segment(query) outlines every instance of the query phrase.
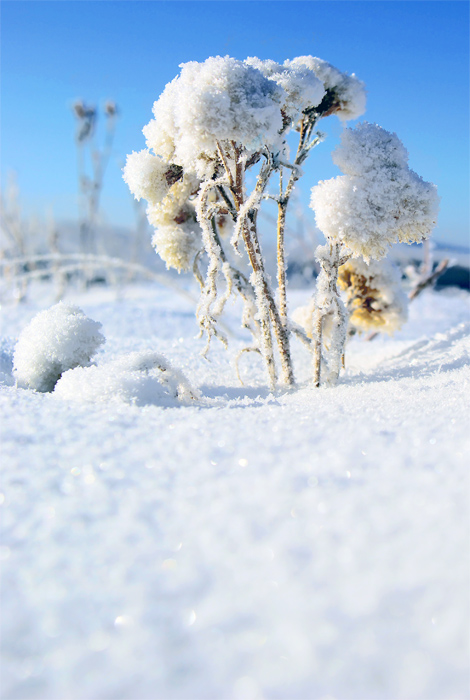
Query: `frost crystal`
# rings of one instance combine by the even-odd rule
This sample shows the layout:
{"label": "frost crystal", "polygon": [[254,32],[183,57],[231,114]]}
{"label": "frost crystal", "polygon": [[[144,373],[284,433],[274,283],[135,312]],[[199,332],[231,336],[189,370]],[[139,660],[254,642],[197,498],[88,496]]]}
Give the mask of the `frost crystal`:
{"label": "frost crystal", "polygon": [[369,264],[360,259],[353,259],[339,268],[338,286],[344,293],[347,308],[350,314],[349,319],[350,325],[358,331],[374,331],[387,333],[391,335],[400,328],[407,321],[407,313],[408,301],[401,284],[400,273],[394,264],[387,260],[376,261],[372,260]]}
{"label": "frost crystal", "polygon": [[426,182],[407,166],[407,151],[395,134],[391,134],[378,126],[365,123],[344,131],[341,144],[334,156],[335,162],[343,168],[348,174],[326,181],[322,181],[312,189],[311,207],[315,212],[317,225],[330,241],[342,242],[354,256],[363,256],[365,260],[383,258],[394,242],[419,242],[428,237],[436,222],[439,200],[435,185]]}
{"label": "frost crystal", "polygon": [[60,377],[66,370],[81,366],[89,366],[91,359],[105,339],[99,331],[101,324],[86,317],[82,310],[75,306],[61,302],[54,306],[37,314],[20,335],[14,354],[14,372],[19,387],[33,389],[40,392],[51,392]]}

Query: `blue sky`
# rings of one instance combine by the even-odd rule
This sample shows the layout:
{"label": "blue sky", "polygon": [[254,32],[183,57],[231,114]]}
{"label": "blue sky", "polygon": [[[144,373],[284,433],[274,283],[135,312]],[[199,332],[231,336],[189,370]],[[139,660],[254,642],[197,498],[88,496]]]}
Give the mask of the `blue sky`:
{"label": "blue sky", "polygon": [[[1,161],[2,187],[9,171],[16,171],[24,212],[42,217],[51,207],[57,220],[77,217],[77,162],[74,142],[75,122],[70,106],[77,97],[99,106],[109,97],[117,102],[121,111],[112,159],[108,169],[103,196],[103,210],[109,223],[133,224],[132,199],[119,173],[127,153],[145,147],[141,129],[151,118],[151,108],[166,84],[179,73],[179,64],[191,60],[203,61],[210,55],[230,55],[240,59],[254,55],[279,61],[299,55],[314,54],[363,79],[368,89],[368,110],[362,118],[396,132],[410,152],[410,166],[426,179],[436,183],[443,202],[435,240],[456,244],[469,243],[469,4],[464,1],[302,1],[190,1],[41,1],[1,0]],[[321,124],[330,137],[312,154],[301,182],[303,199],[307,204],[309,188],[318,181],[339,174],[329,158],[343,127],[333,116]]]}

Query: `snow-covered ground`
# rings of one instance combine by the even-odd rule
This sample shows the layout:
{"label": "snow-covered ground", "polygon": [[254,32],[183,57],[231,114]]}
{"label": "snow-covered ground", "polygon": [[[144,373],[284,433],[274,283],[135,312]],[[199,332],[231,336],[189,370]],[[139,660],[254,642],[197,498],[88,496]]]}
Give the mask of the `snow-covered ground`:
{"label": "snow-covered ground", "polygon": [[[118,297],[109,290],[67,297],[102,325],[107,341],[95,358],[100,366],[127,352],[151,350],[165,355],[203,394],[199,402],[173,407],[154,406],[148,391],[135,406],[119,400],[89,403],[15,388],[12,384],[10,359],[14,341],[36,313],[54,302],[49,288],[37,286],[27,303],[2,307],[2,383],[0,390],[2,445],[2,636],[1,696],[6,699],[83,700],[207,700],[327,700],[456,700],[469,697],[469,556],[468,481],[470,426],[468,407],[470,294],[462,291],[425,292],[410,305],[410,323],[392,339],[353,340],[347,350],[347,371],[336,388],[313,389],[306,382],[310,369],[306,351],[293,340],[299,389],[291,393],[269,394],[258,355],[245,353],[240,362],[241,386],[232,365],[244,342],[234,307],[226,322],[232,334],[228,353],[214,340],[208,362],[202,359],[192,302],[163,287],[130,287]],[[305,291],[291,294],[291,308],[308,300]]]}

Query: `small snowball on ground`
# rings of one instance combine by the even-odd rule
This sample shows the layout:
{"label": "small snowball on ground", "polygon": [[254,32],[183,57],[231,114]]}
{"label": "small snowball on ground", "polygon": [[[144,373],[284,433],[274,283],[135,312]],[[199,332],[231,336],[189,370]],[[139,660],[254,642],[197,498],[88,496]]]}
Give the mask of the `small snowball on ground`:
{"label": "small snowball on ground", "polygon": [[131,353],[102,366],[80,367],[66,372],[58,382],[54,392],[56,398],[84,402],[123,402],[139,406],[152,405],[171,407],[189,403],[197,399],[198,395],[181,372],[172,368],[165,357],[150,351]]}
{"label": "small snowball on ground", "polygon": [[79,307],[61,302],[52,307],[37,314],[22,332],[15,349],[13,361],[14,373],[19,387],[32,389],[41,392],[50,392],[65,371],[81,366],[89,366],[91,359],[106,339],[100,332],[101,324],[87,317]]}

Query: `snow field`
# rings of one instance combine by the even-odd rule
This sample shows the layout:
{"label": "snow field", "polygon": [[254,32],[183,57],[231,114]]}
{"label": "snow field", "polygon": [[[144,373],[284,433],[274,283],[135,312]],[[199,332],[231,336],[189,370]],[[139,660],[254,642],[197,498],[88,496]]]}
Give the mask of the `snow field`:
{"label": "snow field", "polygon": [[[214,341],[207,363],[198,355],[205,341],[195,339],[197,328],[192,304],[161,288],[135,288],[118,301],[108,292],[72,299],[90,318],[101,323],[107,341],[94,359],[103,368],[132,352],[162,353],[202,393],[201,401],[182,406],[132,405],[125,400],[108,403],[73,401],[13,387],[9,360],[14,340],[40,308],[51,305],[38,295],[33,303],[3,309],[0,402],[2,433],[2,695],[5,699],[233,699],[453,699],[468,698],[468,605],[469,557],[468,482],[469,296],[465,293],[425,293],[410,305],[410,321],[397,336],[366,343],[358,338],[348,347],[347,372],[335,389],[301,386],[296,392],[269,394],[257,355],[244,355],[239,366],[246,386],[239,386],[231,361],[243,344],[235,314],[226,322],[233,331],[228,353]],[[294,345],[296,371],[302,383],[311,371],[303,346]],[[306,293],[292,292],[292,308],[308,301]]]}

